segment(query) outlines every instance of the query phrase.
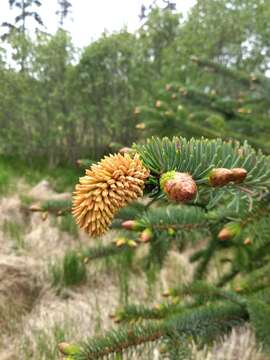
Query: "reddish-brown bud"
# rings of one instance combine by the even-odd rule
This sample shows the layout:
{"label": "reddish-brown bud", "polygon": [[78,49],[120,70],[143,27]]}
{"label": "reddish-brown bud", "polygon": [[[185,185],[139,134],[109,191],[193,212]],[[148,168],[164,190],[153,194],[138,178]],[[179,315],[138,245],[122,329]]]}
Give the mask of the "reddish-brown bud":
{"label": "reddish-brown bud", "polygon": [[180,202],[186,202],[195,198],[197,193],[197,187],[195,182],[191,175],[187,173],[183,173],[172,171],[166,173],[161,176],[160,181],[160,186],[164,193],[166,193],[168,198],[175,201]]}
{"label": "reddish-brown bud", "polygon": [[233,179],[233,181],[236,183],[242,183],[245,179],[247,175],[247,171],[243,168],[233,168],[232,170],[231,168]]}
{"label": "reddish-brown bud", "polygon": [[251,245],[252,243],[252,239],[248,238],[246,238],[243,243],[245,244],[243,245]]}
{"label": "reddish-brown bud", "polygon": [[231,239],[239,234],[241,230],[241,227],[239,223],[236,223],[232,222],[225,225],[225,226],[218,234],[218,239],[222,241],[230,240]]}
{"label": "reddish-brown bud", "polygon": [[218,235],[219,240],[226,241],[224,240],[228,240],[232,238],[232,235],[229,229],[227,228],[223,228],[218,234]]}
{"label": "reddish-brown bud", "polygon": [[233,174],[232,170],[224,168],[216,168],[211,171],[208,178],[209,182],[210,185],[214,187],[224,186],[228,184],[231,181],[233,181]]}
{"label": "reddish-brown bud", "polygon": [[128,220],[126,221],[125,221],[121,224],[124,229],[129,230],[140,230],[141,227],[139,223],[134,220]]}

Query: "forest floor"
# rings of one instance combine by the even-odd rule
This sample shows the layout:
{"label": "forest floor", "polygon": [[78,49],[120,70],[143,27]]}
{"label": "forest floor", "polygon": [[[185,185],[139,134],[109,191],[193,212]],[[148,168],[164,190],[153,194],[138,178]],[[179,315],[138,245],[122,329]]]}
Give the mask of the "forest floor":
{"label": "forest floor", "polygon": [[[80,246],[89,245],[89,238],[81,232],[61,226],[61,218],[48,217],[45,221],[39,213],[30,213],[24,209],[29,202],[62,197],[69,197],[69,193],[58,195],[45,180],[32,187],[24,181],[18,181],[6,195],[3,191],[0,197],[0,341],[0,360],[55,360],[60,358],[56,345],[62,341],[73,342],[101,333],[114,325],[109,315],[122,303],[125,291],[119,284],[119,269],[101,261],[96,261],[87,265],[87,279],[83,284],[59,290],[52,283],[52,266],[57,262],[61,263],[63,256],[67,250],[80,248]],[[187,256],[172,252],[154,287],[150,287],[145,276],[138,268],[129,279],[128,298],[130,302],[153,304],[152,299],[159,301],[159,294],[177,281],[185,281],[192,272]],[[254,336],[250,328],[242,328],[233,332],[222,344],[217,344],[211,349],[194,350],[194,360],[260,360],[265,359],[256,348]],[[150,355],[136,356],[132,359],[161,359],[158,348]],[[107,241],[113,236],[111,231],[103,241]]]}

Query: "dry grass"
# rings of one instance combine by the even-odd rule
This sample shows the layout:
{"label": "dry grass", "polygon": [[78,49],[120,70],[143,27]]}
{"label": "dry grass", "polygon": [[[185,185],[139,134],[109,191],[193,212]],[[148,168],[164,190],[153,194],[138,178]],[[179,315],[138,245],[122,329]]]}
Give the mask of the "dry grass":
{"label": "dry grass", "polygon": [[[68,249],[76,248],[90,241],[81,231],[75,239],[71,234],[62,232],[56,222],[48,219],[44,222],[38,213],[27,215],[20,210],[20,199],[21,193],[29,195],[29,190],[24,186],[18,189],[18,194],[0,200],[0,209],[1,213],[0,224],[0,322],[1,329],[0,338],[0,360],[56,360],[59,356],[56,349],[57,343],[64,340],[69,341],[81,340],[89,336],[99,334],[105,330],[114,326],[109,317],[110,313],[118,307],[120,300],[124,298],[123,289],[119,288],[119,278],[116,272],[97,261],[93,265],[89,264],[87,282],[82,285],[68,289],[64,289],[59,297],[51,286],[48,271],[49,265],[53,259],[60,259]],[[150,291],[144,276],[139,270],[131,276],[128,292],[130,301],[137,303],[141,301],[151,303],[153,298],[159,302],[157,295],[170,286],[189,279],[192,273],[192,266],[188,263],[187,256],[171,253],[168,259],[155,288]],[[234,332],[221,344],[217,344],[210,350],[204,349],[199,351],[194,348],[194,360],[237,360],[265,360],[256,349],[254,337],[250,329],[245,328]],[[19,252],[14,246],[14,239],[2,229],[5,221],[11,221],[18,224],[23,225],[23,247]],[[46,187],[40,185],[37,192],[31,191],[36,197],[40,193],[41,198],[51,197],[52,191],[46,183]],[[136,355],[133,359],[161,359],[157,347],[151,355]]]}

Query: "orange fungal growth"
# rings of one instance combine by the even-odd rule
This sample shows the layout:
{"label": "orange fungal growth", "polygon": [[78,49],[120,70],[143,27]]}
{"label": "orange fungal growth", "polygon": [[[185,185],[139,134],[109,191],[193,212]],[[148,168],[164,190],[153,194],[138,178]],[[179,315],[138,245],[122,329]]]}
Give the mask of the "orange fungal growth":
{"label": "orange fungal growth", "polygon": [[143,195],[143,190],[145,182],[149,175],[149,170],[144,167],[137,154],[132,158],[127,154],[117,154],[106,156],[97,164],[92,165],[91,168],[86,170],[86,175],[80,178],[79,184],[77,184],[73,195],[72,213],[78,225],[92,236],[98,236],[104,234],[108,229],[115,215],[119,209],[125,206],[132,201]]}

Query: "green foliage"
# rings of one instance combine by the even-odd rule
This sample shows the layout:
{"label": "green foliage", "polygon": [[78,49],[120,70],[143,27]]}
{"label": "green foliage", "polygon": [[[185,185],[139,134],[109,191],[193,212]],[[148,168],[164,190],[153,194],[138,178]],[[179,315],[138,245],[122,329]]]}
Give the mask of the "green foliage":
{"label": "green foliage", "polygon": [[51,276],[52,285],[58,288],[67,287],[81,284],[81,283],[85,282],[86,278],[86,269],[84,264],[81,260],[77,252],[72,251],[68,251],[65,255],[61,262],[57,261],[49,267],[50,276]]}
{"label": "green foliage", "polygon": [[60,230],[66,232],[75,237],[78,235],[78,229],[74,219],[71,214],[67,214],[66,216],[62,216],[60,220],[59,227]]}
{"label": "green foliage", "polygon": [[3,194],[7,193],[9,184],[10,182],[10,177],[8,173],[1,170],[0,177],[0,193]]}
{"label": "green foliage", "polygon": [[20,223],[10,220],[11,221],[5,220],[2,228],[5,235],[11,239],[14,243],[14,247],[16,250],[20,250],[24,249],[25,245],[24,240],[24,231],[25,233],[24,225]]}
{"label": "green foliage", "polygon": [[262,301],[253,299],[249,302],[248,307],[250,315],[251,320],[251,324],[254,328],[256,336],[257,339],[259,343],[263,344],[263,345],[268,352],[269,354],[270,348],[270,330],[269,326],[270,322],[270,305]]}
{"label": "green foliage", "polygon": [[[48,211],[57,214],[62,214],[69,213],[71,210],[71,200],[47,200],[43,202],[40,204],[41,211]],[[71,220],[70,217],[69,220]]]}
{"label": "green foliage", "polygon": [[[36,351],[35,349],[37,355],[40,359],[55,360],[58,355],[57,344],[61,342],[65,339],[67,333],[67,329],[63,326],[56,324],[52,327],[50,335],[46,330],[36,330],[34,336],[35,337]],[[32,350],[28,350],[32,347],[28,343],[29,339],[23,346],[22,354],[26,360],[30,360],[33,356]]]}

